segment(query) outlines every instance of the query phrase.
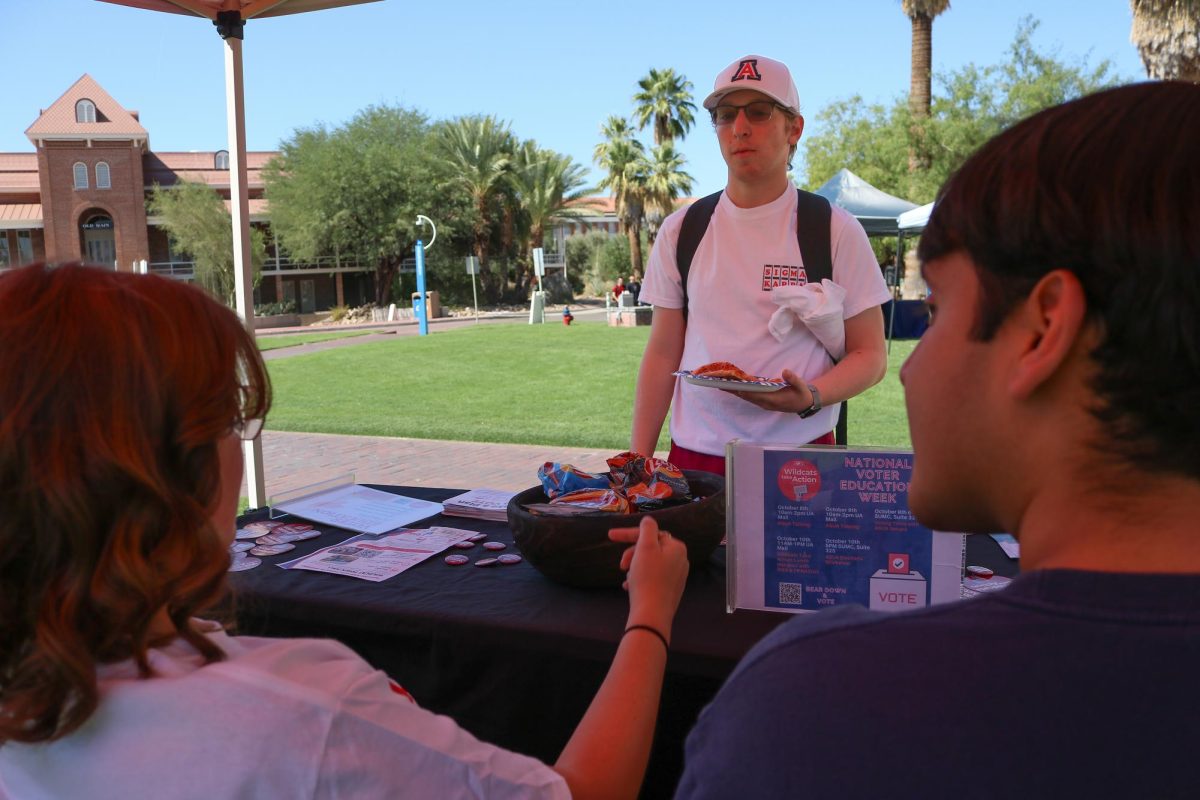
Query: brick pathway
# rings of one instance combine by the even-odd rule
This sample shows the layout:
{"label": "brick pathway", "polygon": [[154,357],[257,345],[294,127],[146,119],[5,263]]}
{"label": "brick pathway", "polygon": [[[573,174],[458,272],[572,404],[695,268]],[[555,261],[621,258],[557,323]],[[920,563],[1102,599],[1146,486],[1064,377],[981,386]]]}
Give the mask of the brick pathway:
{"label": "brick pathway", "polygon": [[545,461],[567,462],[586,470],[604,470],[606,460],[614,451],[544,445],[522,445],[440,441],[433,440],[263,431],[263,442],[265,478],[268,497],[353,472],[358,483],[377,483],[455,488],[490,488],[516,491],[535,485],[537,468]]}

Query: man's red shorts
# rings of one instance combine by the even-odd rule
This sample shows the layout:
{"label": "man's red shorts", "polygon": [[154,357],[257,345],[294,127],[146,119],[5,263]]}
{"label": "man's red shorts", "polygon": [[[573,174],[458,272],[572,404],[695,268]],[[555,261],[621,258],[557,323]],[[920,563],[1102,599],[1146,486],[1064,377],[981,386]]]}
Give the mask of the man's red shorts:
{"label": "man's red shorts", "polygon": [[[668,459],[672,464],[681,469],[700,470],[724,476],[725,472],[726,460],[724,455],[719,456],[700,453],[680,446],[672,441]],[[830,432],[814,440],[809,444],[820,445],[835,445],[835,432]]]}

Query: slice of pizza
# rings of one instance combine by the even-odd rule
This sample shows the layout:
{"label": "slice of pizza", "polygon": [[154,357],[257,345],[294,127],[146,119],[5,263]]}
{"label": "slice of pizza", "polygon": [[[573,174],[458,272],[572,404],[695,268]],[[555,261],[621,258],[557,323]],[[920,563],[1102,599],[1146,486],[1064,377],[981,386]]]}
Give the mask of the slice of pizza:
{"label": "slice of pizza", "polygon": [[744,371],[732,363],[724,360],[702,365],[691,372],[695,376],[730,380],[749,381],[757,381],[761,379]]}

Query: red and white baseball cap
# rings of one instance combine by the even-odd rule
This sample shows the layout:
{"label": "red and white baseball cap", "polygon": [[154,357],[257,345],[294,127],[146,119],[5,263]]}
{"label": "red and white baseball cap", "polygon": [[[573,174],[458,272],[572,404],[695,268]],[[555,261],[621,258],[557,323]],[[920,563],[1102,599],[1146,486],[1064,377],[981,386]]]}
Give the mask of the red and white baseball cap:
{"label": "red and white baseball cap", "polygon": [[741,90],[754,90],[768,96],[794,114],[800,114],[798,93],[794,82],[786,65],[781,62],[758,55],[746,55],[734,61],[717,75],[712,92],[703,100],[703,107],[710,110],[716,106],[724,95]]}

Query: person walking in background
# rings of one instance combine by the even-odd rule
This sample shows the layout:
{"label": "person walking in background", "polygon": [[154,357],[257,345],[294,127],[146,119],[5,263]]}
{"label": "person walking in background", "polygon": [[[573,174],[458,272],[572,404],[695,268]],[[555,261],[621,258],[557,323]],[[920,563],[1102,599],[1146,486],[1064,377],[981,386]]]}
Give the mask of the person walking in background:
{"label": "person walking in background", "polygon": [[634,306],[640,304],[641,283],[636,274],[630,276],[628,281],[625,285],[625,291],[631,294]]}

